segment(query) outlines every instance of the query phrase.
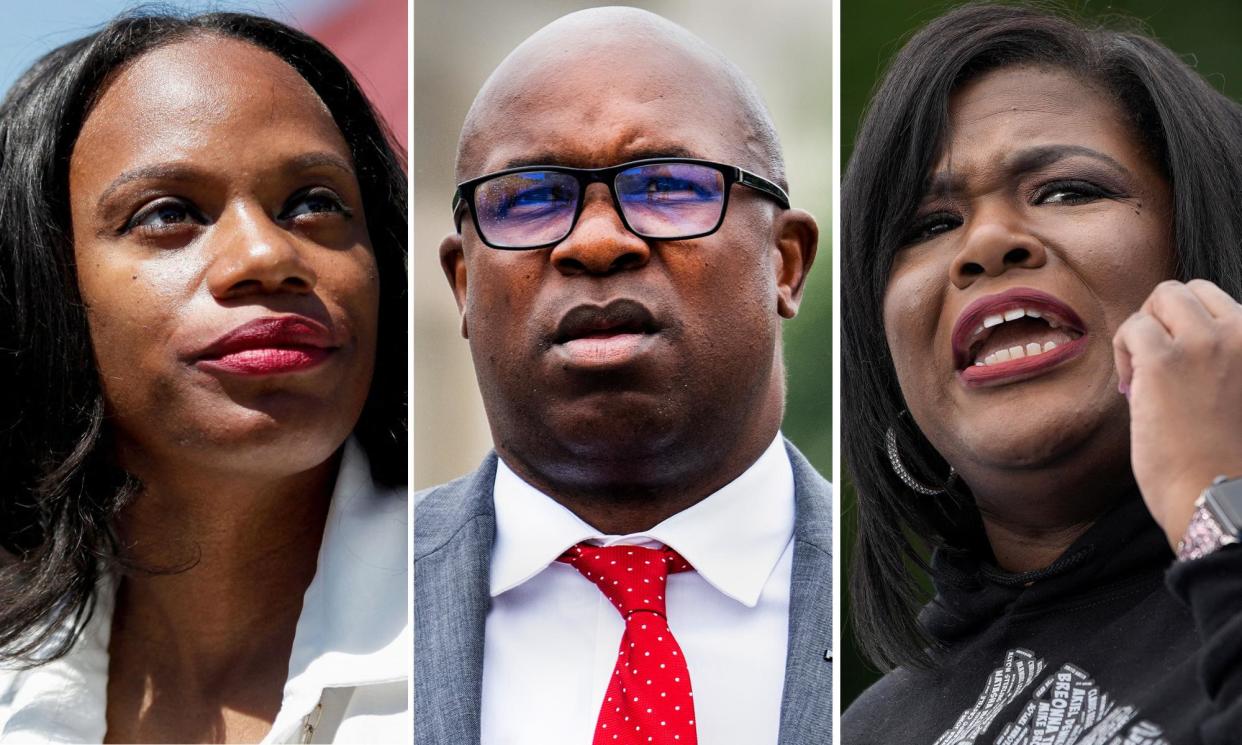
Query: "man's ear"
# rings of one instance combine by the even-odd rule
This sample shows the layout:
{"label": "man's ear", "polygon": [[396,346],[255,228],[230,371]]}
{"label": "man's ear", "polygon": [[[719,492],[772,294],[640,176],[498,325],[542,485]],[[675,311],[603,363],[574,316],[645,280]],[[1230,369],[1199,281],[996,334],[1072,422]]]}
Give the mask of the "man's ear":
{"label": "man's ear", "polygon": [[774,245],[773,250],[778,296],[778,312],[785,319],[793,318],[797,313],[802,297],[805,282],[816,255],[819,231],[815,219],[806,211],[799,209],[787,209],[779,214],[773,226]]}
{"label": "man's ear", "polygon": [[467,294],[467,270],[461,234],[453,233],[445,237],[441,242],[439,252],[441,265],[455,298],[461,317],[461,334],[463,338],[469,338],[465,309]]}

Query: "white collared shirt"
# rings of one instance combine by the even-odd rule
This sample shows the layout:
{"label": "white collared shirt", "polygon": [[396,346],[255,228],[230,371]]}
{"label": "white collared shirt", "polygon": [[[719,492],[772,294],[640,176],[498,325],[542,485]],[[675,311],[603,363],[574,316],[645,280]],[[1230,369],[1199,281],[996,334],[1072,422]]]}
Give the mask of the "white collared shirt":
{"label": "white collared shirt", "polygon": [[572,567],[555,561],[566,549],[582,541],[674,548],[697,570],[668,577],[667,620],[685,655],[693,687],[698,739],[704,745],[771,743],[777,742],[786,655],[795,509],[792,467],[781,436],[740,477],[700,502],[640,534],[606,536],[522,480],[500,461],[494,487],[497,532],[490,568],[491,605],[486,621],[481,720],[483,745],[590,745],[625,623],[597,587]]}
{"label": "white collared shirt", "polygon": [[[406,492],[381,490],[371,480],[367,456],[352,438],[347,444],[332,499],[314,577],[305,594],[295,634],[281,707],[263,743],[309,742],[358,743],[409,743],[413,737],[407,697],[412,646],[407,606],[408,524]],[[116,582],[103,582],[96,611],[78,641],[66,656],[26,672],[0,671],[0,743],[102,742],[106,731],[108,650]]]}

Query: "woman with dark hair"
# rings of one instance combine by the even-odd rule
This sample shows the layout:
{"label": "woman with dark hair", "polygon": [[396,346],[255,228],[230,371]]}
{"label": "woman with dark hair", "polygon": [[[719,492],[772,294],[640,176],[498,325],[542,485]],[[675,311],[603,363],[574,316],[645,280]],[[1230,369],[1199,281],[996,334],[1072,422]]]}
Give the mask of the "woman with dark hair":
{"label": "woman with dark hair", "polygon": [[[1242,502],[1242,308],[1242,211],[1234,195],[1242,177],[1242,107],[1214,90],[1170,51],[1142,34],[1092,28],[1047,12],[1011,6],[967,6],[941,17],[916,34],[897,55],[870,104],[843,184],[844,451],[858,495],[858,531],[851,578],[853,625],[870,660],[891,671],[857,700],[843,718],[844,743],[1237,743],[1242,727],[1242,547],[1236,545]],[[919,612],[917,566],[930,574],[936,596]]]}
{"label": "woman with dark hair", "polygon": [[48,54],[15,85],[0,109],[0,481],[0,740],[76,742],[235,741],[401,741],[409,738],[407,699],[410,645],[406,598],[406,192],[403,160],[347,68],[316,40],[271,20],[219,12],[195,17],[128,16]]}

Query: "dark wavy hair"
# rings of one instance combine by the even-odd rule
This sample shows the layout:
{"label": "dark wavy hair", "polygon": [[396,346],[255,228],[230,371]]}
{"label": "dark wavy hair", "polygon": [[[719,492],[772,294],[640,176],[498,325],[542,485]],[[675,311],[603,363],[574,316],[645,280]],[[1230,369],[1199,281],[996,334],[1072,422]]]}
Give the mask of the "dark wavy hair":
{"label": "dark wavy hair", "polygon": [[945,483],[948,467],[911,420],[898,385],[883,326],[882,304],[893,259],[906,234],[947,133],[949,96],[958,86],[989,71],[1008,66],[1038,66],[1064,69],[1110,94],[1173,188],[1176,272],[1180,279],[1206,278],[1236,297],[1242,297],[1242,205],[1233,196],[1242,180],[1242,107],[1219,92],[1165,46],[1136,30],[1116,30],[1090,25],[1053,10],[1017,6],[971,5],[954,10],[923,27],[899,52],[872,96],[842,185],[842,240],[843,344],[843,453],[857,491],[858,519],[850,582],[852,621],[862,653],[883,670],[902,664],[934,665],[934,645],[916,619],[922,595],[915,567],[928,570],[924,552],[938,547],[980,545],[982,525],[973,500],[963,485],[939,497],[920,496],[904,486],[891,469],[885,450],[885,431],[893,426],[905,466],[926,483]]}
{"label": "dark wavy hair", "polygon": [[378,343],[372,386],[354,433],[369,456],[373,478],[382,485],[405,486],[407,479],[406,301],[407,195],[404,157],[349,71],[327,48],[309,36],[270,19],[230,12],[185,16],[140,13],[121,16],[97,32],[57,48],[35,63],[12,88],[0,107],[0,365],[0,546],[9,555],[0,562],[0,661],[34,664],[65,654],[77,636],[63,633],[67,623],[80,632],[93,609],[95,588],[102,572],[126,565],[111,525],[119,509],[138,492],[139,485],[115,464],[102,391],[76,275],[69,208],[68,163],[81,126],[113,72],[150,50],[198,35],[212,35],[245,41],[279,56],[308,82],[330,111],[352,154],[380,279]]}

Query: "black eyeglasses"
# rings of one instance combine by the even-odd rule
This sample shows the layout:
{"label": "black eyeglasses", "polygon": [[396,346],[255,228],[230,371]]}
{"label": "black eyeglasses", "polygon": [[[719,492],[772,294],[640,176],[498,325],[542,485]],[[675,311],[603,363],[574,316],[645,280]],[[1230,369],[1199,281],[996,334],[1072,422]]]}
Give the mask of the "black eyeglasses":
{"label": "black eyeglasses", "polygon": [[544,248],[556,244],[571,233],[583,209],[583,194],[592,182],[608,183],[615,206],[627,229],[646,240],[682,240],[706,236],[718,230],[723,221],[732,185],[736,183],[756,190],[774,199],[782,208],[789,208],[789,200],[781,186],[738,167],[704,160],[681,158],[652,158],[596,169],[555,166],[531,166],[505,170],[460,183],[453,197],[454,217],[460,232],[462,209],[468,206],[477,233],[485,244],[496,249],[512,250]]}

